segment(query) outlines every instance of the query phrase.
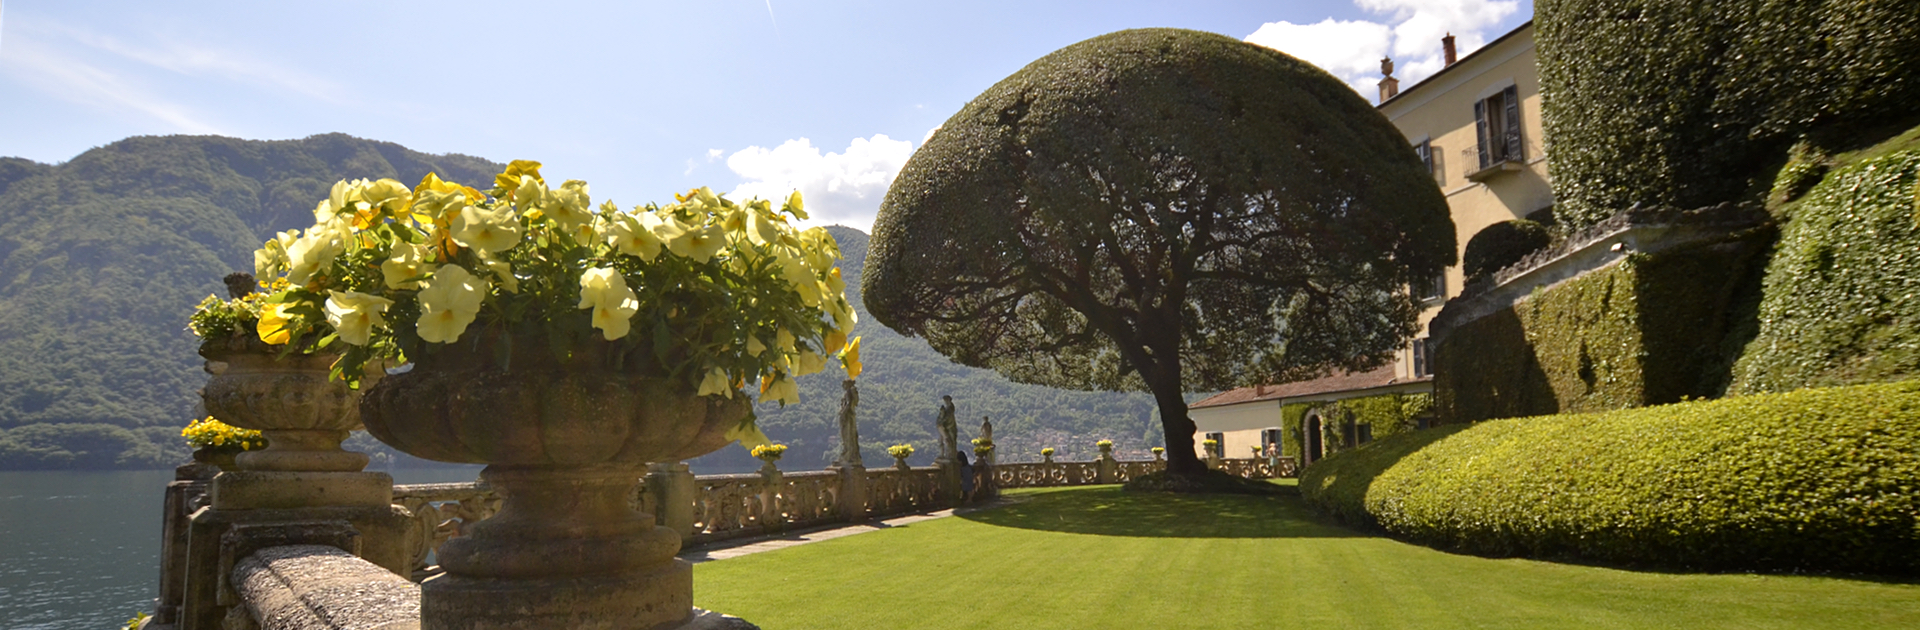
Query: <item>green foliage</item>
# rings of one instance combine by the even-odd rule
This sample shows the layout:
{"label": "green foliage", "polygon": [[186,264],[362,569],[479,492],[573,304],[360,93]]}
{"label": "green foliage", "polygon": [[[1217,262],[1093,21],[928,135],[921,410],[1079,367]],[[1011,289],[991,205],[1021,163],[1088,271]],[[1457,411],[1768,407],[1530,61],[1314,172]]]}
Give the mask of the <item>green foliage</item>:
{"label": "green foliage", "polygon": [[172,434],[171,440],[159,441],[153,431],[144,431],[100,423],[63,423],[59,424],[34,424],[0,430],[0,470],[43,469],[87,470],[94,469],[156,468],[177,464],[185,460],[187,452],[180,440],[178,427],[152,427]]}
{"label": "green foliage", "polygon": [[1727,351],[1721,344],[1731,320],[1737,319],[1737,292],[1775,233],[1765,226],[1714,239],[1675,247],[1652,254],[1633,254],[1619,264],[1597,270],[1547,290],[1539,290],[1519,303],[1456,328],[1435,348],[1435,403],[1441,420],[1452,422],[1567,412],[1594,411],[1676,402],[1684,396],[1717,396],[1726,383]]}
{"label": "green foliage", "polygon": [[1499,222],[1486,227],[1469,239],[1462,257],[1463,270],[1468,278],[1476,278],[1489,275],[1518,262],[1527,255],[1550,244],[1553,238],[1545,225],[1532,221],[1521,219]]}
{"label": "green foliage", "polygon": [[1280,52],[1214,34],[1172,29],[1141,29],[1100,36],[1051,53],[993,86],[949,119],[909,161],[891,188],[875,222],[874,264],[862,287],[877,320],[905,334],[919,336],[960,364],[992,368],[1016,381],[1079,389],[1150,390],[1158,395],[1173,468],[1183,474],[1199,468],[1189,451],[1193,427],[1178,399],[1181,393],[1316,376],[1331,368],[1368,369],[1384,362],[1413,334],[1417,307],[1401,287],[1454,263],[1453,233],[1444,200],[1399,130],[1337,78]]}
{"label": "green foliage", "polygon": [[1282,406],[1281,411],[1282,443],[1281,448],[1281,456],[1301,457],[1305,453],[1304,438],[1304,418],[1306,414],[1312,407],[1313,403],[1295,403]]}
{"label": "green foliage", "polygon": [[[1920,226],[1916,226],[1916,185],[1920,185],[1920,146],[1869,157],[1834,170],[1795,203],[1765,276],[1758,331],[1735,366],[1732,393],[1790,390],[1803,387],[1892,380],[1920,375]],[[1780,179],[1799,179],[1790,163]]]}
{"label": "green foliage", "polygon": [[1354,423],[1370,425],[1372,436],[1376,439],[1411,432],[1416,428],[1418,417],[1432,409],[1432,395],[1424,393],[1408,394],[1388,394],[1339,400],[1336,404],[1348,413]]}
{"label": "green foliage", "polygon": [[1553,163],[1556,215],[1572,229],[1587,226],[1636,203],[1690,207],[1765,195],[1785,147],[1804,136],[1847,138],[1858,136],[1861,129],[1920,114],[1920,53],[1920,15],[1909,0],[1542,0],[1535,5],[1545,133]]}
{"label": "green foliage", "polygon": [[1920,573],[1920,431],[1920,382],[1908,382],[1797,391],[1602,413],[1510,419],[1422,432],[1381,441],[1309,466],[1300,484],[1307,501],[1324,511],[1427,544],[1493,555],[1570,556],[1613,562],[1699,569],[1827,570]]}

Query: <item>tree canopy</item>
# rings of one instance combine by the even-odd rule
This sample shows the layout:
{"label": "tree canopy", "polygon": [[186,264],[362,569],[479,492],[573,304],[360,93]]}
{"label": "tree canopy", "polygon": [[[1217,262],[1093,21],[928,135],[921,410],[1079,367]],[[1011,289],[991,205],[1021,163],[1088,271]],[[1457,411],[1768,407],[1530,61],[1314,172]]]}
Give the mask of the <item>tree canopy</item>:
{"label": "tree canopy", "polygon": [[1402,134],[1354,91],[1326,72],[1277,51],[1208,33],[1171,29],[1121,31],[1078,43],[1042,58],[987,90],[947,121],[910,160],[889,191],[876,222],[862,293],[876,319],[905,334],[924,336],[934,348],[963,364],[995,369],[1018,381],[1070,388],[1153,391],[1158,403],[1174,471],[1198,471],[1191,449],[1193,428],[1180,393],[1312,377],[1335,369],[1364,370],[1384,363],[1414,332],[1417,307],[1404,288],[1454,263],[1455,241],[1446,203]]}

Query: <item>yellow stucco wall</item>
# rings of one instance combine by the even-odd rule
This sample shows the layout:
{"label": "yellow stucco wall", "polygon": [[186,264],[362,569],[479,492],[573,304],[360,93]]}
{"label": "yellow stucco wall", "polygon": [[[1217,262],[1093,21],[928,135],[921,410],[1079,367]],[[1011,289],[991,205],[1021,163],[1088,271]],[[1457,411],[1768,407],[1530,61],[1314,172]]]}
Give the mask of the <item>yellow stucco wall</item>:
{"label": "yellow stucco wall", "polygon": [[[1463,59],[1451,68],[1408,89],[1379,108],[1402,132],[1412,145],[1427,139],[1437,157],[1435,181],[1448,200],[1460,254],[1473,236],[1491,224],[1522,217],[1552,204],[1540,112],[1540,91],[1531,24]],[[1524,158],[1520,170],[1499,173],[1480,182],[1469,181],[1467,173],[1478,169],[1474,104],[1512,85],[1520,98]],[[1457,264],[1446,271],[1446,297],[1458,296],[1466,277]],[[1413,377],[1412,352],[1403,350],[1398,371],[1402,377]],[[1421,331],[1439,311],[1443,301],[1435,299],[1420,316]]]}

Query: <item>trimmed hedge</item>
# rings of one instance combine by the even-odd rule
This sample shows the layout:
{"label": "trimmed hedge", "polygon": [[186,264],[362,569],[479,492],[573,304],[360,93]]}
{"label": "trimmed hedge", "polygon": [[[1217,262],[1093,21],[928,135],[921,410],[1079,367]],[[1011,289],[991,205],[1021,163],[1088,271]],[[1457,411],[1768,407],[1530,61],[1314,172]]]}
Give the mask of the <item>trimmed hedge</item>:
{"label": "trimmed hedge", "polygon": [[1920,572],[1920,381],[1809,390],[1591,414],[1510,419],[1419,432],[1379,441],[1308,466],[1300,483],[1305,499],[1319,510],[1426,544],[1488,555],[1566,556],[1620,563],[1702,570],[1858,571],[1903,574]]}
{"label": "trimmed hedge", "polygon": [[1475,234],[1466,245],[1462,259],[1464,272],[1469,279],[1485,276],[1518,262],[1531,253],[1552,244],[1551,232],[1542,224],[1528,220],[1510,220],[1492,224]]}
{"label": "trimmed hedge", "polygon": [[1539,290],[1518,304],[1455,328],[1434,351],[1436,404],[1439,420],[1453,422],[1556,413],[1595,411],[1676,402],[1687,396],[1716,396],[1724,387],[1732,350],[1721,344],[1730,320],[1734,320],[1744,279],[1764,261],[1761,255],[1776,233],[1769,226],[1649,254],[1633,254],[1617,265],[1601,268],[1548,290]]}
{"label": "trimmed hedge", "polygon": [[[1803,387],[1892,380],[1920,375],[1920,224],[1920,128],[1878,150],[1895,149],[1833,170],[1785,212],[1791,214],[1766,274],[1757,332],[1734,368],[1732,393],[1788,390]],[[1790,166],[1781,173],[1779,189],[1790,192],[1812,167]]]}
{"label": "trimmed hedge", "polygon": [[1636,203],[1691,207],[1762,196],[1787,147],[1802,136],[1855,137],[1858,129],[1920,114],[1920,37],[1920,9],[1910,0],[1541,0],[1535,5],[1545,138],[1552,163],[1556,215],[1570,230],[1590,225]]}

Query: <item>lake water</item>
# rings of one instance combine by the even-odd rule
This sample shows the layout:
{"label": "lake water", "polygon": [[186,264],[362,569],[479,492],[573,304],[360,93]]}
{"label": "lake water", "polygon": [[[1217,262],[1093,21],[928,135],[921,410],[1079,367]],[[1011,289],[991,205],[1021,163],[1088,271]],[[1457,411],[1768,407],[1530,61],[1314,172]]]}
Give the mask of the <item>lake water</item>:
{"label": "lake water", "polygon": [[[137,612],[151,612],[157,587],[163,493],[174,474],[170,471],[62,471],[0,472],[0,626],[18,630],[95,630],[118,627]],[[462,468],[430,468],[389,470],[398,483],[454,482],[475,480],[479,467]]]}

